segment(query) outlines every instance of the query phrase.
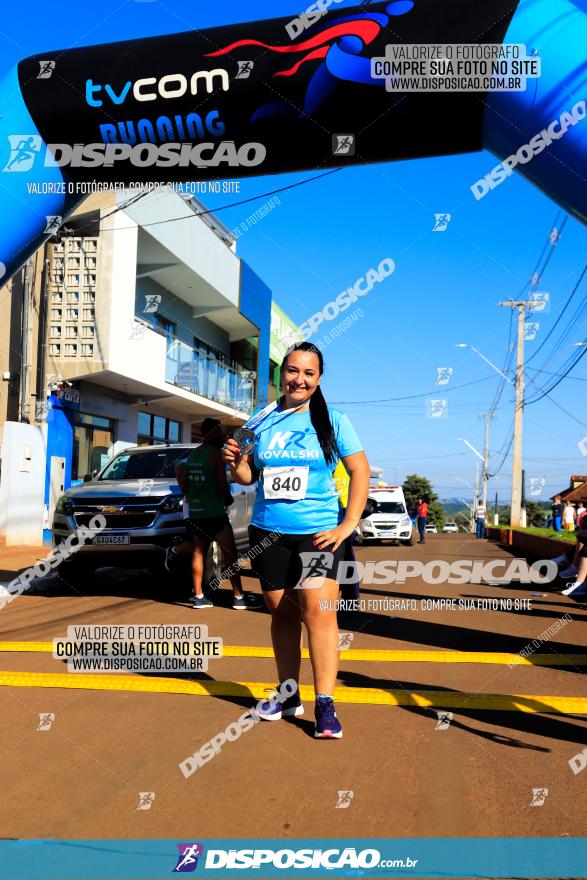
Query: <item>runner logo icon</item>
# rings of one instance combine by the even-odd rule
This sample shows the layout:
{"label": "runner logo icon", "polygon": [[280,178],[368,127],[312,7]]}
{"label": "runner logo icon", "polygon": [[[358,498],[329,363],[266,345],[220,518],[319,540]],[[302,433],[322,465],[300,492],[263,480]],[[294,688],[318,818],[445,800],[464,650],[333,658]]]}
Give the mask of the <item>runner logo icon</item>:
{"label": "runner logo icon", "polygon": [[[302,565],[302,572],[295,589],[317,589],[323,586],[329,570],[332,566],[334,559],[333,553],[329,551],[321,552],[310,551],[308,552],[300,552],[300,558]],[[312,584],[307,583],[308,579],[312,579]]]}
{"label": "runner logo icon", "polygon": [[201,843],[177,843],[178,855],[178,860],[173,872],[182,873],[193,872],[197,867],[199,857],[203,856],[204,848]]}
{"label": "runner logo icon", "polygon": [[12,172],[25,172],[30,170],[34,163],[36,156],[39,154],[42,141],[41,137],[37,135],[8,135],[10,150],[10,157],[3,171]]}

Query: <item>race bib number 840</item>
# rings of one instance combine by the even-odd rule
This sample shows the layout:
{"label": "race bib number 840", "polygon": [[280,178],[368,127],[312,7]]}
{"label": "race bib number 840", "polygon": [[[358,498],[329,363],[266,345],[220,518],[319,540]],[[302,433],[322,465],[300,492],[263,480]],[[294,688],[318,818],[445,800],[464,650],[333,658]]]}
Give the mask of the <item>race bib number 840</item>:
{"label": "race bib number 840", "polygon": [[286,466],[282,467],[265,467],[263,473],[264,495],[266,500],[301,500],[305,498],[307,490],[309,467],[299,466]]}

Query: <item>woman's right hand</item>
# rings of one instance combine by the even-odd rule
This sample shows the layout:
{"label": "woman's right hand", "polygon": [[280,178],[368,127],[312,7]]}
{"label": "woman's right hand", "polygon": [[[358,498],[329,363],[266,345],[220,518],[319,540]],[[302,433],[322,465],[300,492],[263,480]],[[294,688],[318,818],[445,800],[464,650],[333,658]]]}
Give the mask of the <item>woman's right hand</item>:
{"label": "woman's right hand", "polygon": [[237,468],[242,459],[242,454],[237,442],[231,438],[227,440],[222,452],[223,458],[226,463]]}

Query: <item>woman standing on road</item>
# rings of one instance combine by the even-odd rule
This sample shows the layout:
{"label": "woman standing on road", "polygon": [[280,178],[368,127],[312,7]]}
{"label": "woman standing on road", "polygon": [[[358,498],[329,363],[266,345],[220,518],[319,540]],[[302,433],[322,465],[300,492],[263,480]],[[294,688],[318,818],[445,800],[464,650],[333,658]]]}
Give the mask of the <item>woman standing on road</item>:
{"label": "woman standing on road", "polygon": [[[278,402],[255,423],[254,448],[244,455],[235,440],[228,440],[223,453],[236,481],[244,485],[259,482],[250,530],[250,543],[259,553],[251,564],[259,577],[271,618],[271,633],[280,684],[288,679],[300,680],[302,622],[306,625],[316,698],[316,738],[341,738],[343,732],[335,712],[333,696],[338,666],[338,633],[336,606],[339,590],[336,575],[338,563],[343,559],[343,544],[358,525],[368,495],[370,470],[364,450],[347,416],[326,405],[320,386],[324,368],[322,354],[316,347],[304,341],[287,354],[281,366],[281,396]],[[259,716],[270,722],[289,715],[300,715],[304,712],[298,690],[285,703],[269,706]],[[350,477],[348,505],[342,516],[332,473],[341,458]]]}
{"label": "woman standing on road", "polygon": [[563,526],[564,530],[570,531],[574,531],[575,527],[576,513],[574,506],[569,502],[567,502],[564,508],[563,513]]}

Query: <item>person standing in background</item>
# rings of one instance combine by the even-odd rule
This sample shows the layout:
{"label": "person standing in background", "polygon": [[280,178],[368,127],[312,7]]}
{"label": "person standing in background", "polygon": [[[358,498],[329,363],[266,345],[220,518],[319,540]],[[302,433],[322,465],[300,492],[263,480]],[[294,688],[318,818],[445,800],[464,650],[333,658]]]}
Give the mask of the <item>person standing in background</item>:
{"label": "person standing in background", "polygon": [[479,503],[477,506],[475,515],[476,521],[476,539],[485,539],[485,528],[486,510],[483,504]]}
{"label": "person standing in background", "polygon": [[[226,509],[233,501],[232,495],[227,481],[226,468],[221,452],[226,437],[221,424],[217,419],[206,418],[201,427],[203,441],[201,445],[191,450],[185,463],[179,464],[176,469],[176,478],[182,492],[187,499],[189,508],[188,538],[192,545],[193,600],[192,607],[197,610],[210,608],[214,605],[203,592],[202,586],[206,553],[211,542],[215,540],[223,552],[223,565],[230,570],[237,569],[230,578],[233,594],[233,610],[245,610],[247,606],[236,561],[238,556],[232,528]],[[172,547],[168,557],[175,554]]]}
{"label": "person standing in background", "polygon": [[560,495],[557,495],[554,500],[552,507],[552,526],[555,532],[560,532],[562,528],[562,508],[561,499]]}
{"label": "person standing in background", "polygon": [[569,502],[567,502],[564,508],[563,513],[563,528],[568,531],[574,531],[575,529],[576,512],[574,506]]}
{"label": "person standing in background", "polygon": [[421,497],[418,501],[417,516],[417,526],[419,534],[419,544],[425,544],[425,530],[428,512],[428,506],[427,499]]}

